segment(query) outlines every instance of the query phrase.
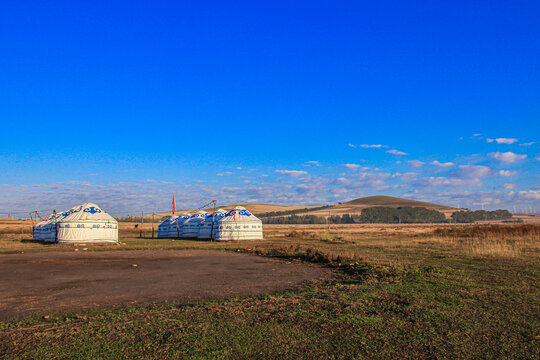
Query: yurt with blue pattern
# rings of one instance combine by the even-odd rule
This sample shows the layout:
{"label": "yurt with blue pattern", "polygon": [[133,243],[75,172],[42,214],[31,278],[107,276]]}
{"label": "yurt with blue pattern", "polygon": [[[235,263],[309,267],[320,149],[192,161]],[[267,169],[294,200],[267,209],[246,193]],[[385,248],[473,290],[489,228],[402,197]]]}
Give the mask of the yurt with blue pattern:
{"label": "yurt with blue pattern", "polygon": [[262,221],[252,214],[245,208],[240,206],[239,206],[237,206],[226,214],[225,216],[218,220],[218,226],[214,238],[217,241],[244,240],[254,240],[263,239],[263,234]]}
{"label": "yurt with blue pattern", "polygon": [[208,213],[205,219],[199,224],[199,228],[198,239],[210,239],[214,237],[214,234],[217,229],[218,224],[218,220],[225,216],[227,211],[223,209],[217,209],[214,214]]}
{"label": "yurt with blue pattern", "polygon": [[168,230],[168,234],[167,237],[170,238],[178,238],[182,237],[184,223],[189,219],[191,215],[187,213],[183,213],[172,220],[170,222]]}
{"label": "yurt with blue pattern", "polygon": [[181,237],[184,238],[197,238],[198,236],[200,223],[204,221],[208,213],[204,210],[200,210],[193,214],[189,219],[184,222],[183,227],[183,231]]}
{"label": "yurt with blue pattern", "polygon": [[118,221],[101,209],[98,205],[91,203],[85,203],[57,216],[53,225],[53,231],[46,241],[52,241],[62,243],[118,243]]}

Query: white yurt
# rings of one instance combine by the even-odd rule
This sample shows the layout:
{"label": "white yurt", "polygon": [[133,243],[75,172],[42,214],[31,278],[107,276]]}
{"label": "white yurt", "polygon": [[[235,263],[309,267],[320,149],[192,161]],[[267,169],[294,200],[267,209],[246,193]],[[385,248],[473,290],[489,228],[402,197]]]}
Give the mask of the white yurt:
{"label": "white yurt", "polygon": [[33,236],[33,240],[38,241],[43,241],[43,240],[45,236],[45,226],[53,217],[54,216],[50,216],[37,223],[34,227]]}
{"label": "white yurt", "polygon": [[184,222],[183,227],[183,231],[181,235],[182,238],[197,238],[199,231],[199,224],[204,221],[208,213],[206,211],[200,210],[195,213],[188,219]]}
{"label": "white yurt", "polygon": [[45,221],[41,227],[40,232],[39,240],[46,242],[56,242],[58,233],[59,226],[59,222],[69,215],[75,212],[77,207],[74,207],[68,211],[57,213],[55,218],[55,215],[49,217],[47,221]]}
{"label": "white yurt", "polygon": [[243,207],[237,206],[218,221],[218,226],[214,236],[215,241],[240,240],[250,240],[263,239],[263,234],[262,221],[256,217]]}
{"label": "white yurt", "polygon": [[56,242],[56,238],[57,234],[56,232],[57,226],[57,222],[55,218],[53,216],[44,223],[41,227],[40,241],[49,242]]}
{"label": "white yurt", "polygon": [[[211,239],[217,229],[218,224],[218,220],[222,218],[227,212],[223,209],[217,209],[214,214],[209,213],[203,221],[199,224],[199,228],[198,239]],[[212,227],[213,224],[213,229]]]}
{"label": "white yurt", "polygon": [[41,225],[38,231],[38,237],[36,240],[47,242],[56,242],[56,236],[57,222],[58,214],[56,218],[52,215],[47,217],[45,221],[40,223]]}
{"label": "white yurt", "polygon": [[107,242],[118,242],[118,223],[113,217],[102,210],[98,205],[91,203],[86,203],[70,210],[61,219],[57,219],[58,229],[56,241],[62,243]]}
{"label": "white yurt", "polygon": [[167,237],[172,238],[180,238],[182,235],[184,222],[190,218],[190,214],[186,213],[183,213],[178,216],[174,219],[170,221],[168,233]]}
{"label": "white yurt", "polygon": [[[175,227],[176,222],[179,217],[178,215],[172,215],[165,224],[163,228],[163,233],[164,237],[168,238],[173,236],[172,235],[173,229],[176,230],[176,225]],[[159,228],[158,231],[159,233]]]}
{"label": "white yurt", "polygon": [[164,238],[168,237],[169,224],[171,220],[171,217],[167,218],[162,222],[158,225],[158,238]]}

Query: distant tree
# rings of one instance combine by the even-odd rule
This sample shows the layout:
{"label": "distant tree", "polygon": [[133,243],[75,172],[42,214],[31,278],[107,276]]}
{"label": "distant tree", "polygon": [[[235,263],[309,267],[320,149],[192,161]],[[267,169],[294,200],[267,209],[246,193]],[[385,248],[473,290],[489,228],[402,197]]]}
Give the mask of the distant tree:
{"label": "distant tree", "polygon": [[372,207],[363,209],[359,219],[359,223],[438,223],[447,222],[444,214],[435,210],[430,210],[423,207],[408,207],[400,207],[396,208],[390,207]]}
{"label": "distant tree", "polygon": [[500,210],[488,211],[483,210],[471,211],[458,211],[454,212],[451,216],[452,220],[457,223],[472,223],[476,221],[489,220],[506,220],[512,218],[512,214],[507,210],[498,209]]}

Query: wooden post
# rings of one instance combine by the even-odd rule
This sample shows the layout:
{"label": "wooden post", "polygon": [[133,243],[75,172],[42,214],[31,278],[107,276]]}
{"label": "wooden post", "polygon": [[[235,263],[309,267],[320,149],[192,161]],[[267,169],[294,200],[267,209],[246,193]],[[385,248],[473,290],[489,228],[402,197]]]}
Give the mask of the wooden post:
{"label": "wooden post", "polygon": [[29,214],[32,224],[32,239],[33,239],[35,228],[35,224],[32,213],[31,211]]}
{"label": "wooden post", "polygon": [[210,236],[210,241],[213,241],[213,230],[215,219],[216,201],[217,200],[213,200],[213,209],[212,220]]}
{"label": "wooden post", "polygon": [[58,226],[56,216],[56,210],[53,210],[53,214],[55,221],[55,242],[58,242]]}
{"label": "wooden post", "polygon": [[151,224],[152,228],[152,239],[154,239],[154,213],[152,213],[152,226]]}
{"label": "wooden post", "polygon": [[142,210],[141,215],[141,238],[143,237],[144,223],[144,213]]}

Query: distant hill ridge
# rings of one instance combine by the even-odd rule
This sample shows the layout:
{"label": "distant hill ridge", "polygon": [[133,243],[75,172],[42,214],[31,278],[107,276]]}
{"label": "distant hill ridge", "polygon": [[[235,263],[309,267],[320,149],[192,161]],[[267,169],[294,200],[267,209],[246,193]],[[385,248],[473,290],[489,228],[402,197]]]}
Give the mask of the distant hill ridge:
{"label": "distant hill ridge", "polygon": [[[246,204],[218,205],[217,208],[231,209],[238,205],[243,206],[256,215],[269,215],[278,216],[294,214],[298,215],[302,215],[306,214],[320,216],[327,216],[349,214],[359,214],[365,208],[378,206],[395,207],[403,207],[407,206],[416,207],[423,207],[443,212],[447,216],[459,209],[443,205],[421,201],[381,195],[377,195],[354,199],[347,202],[330,205],[318,206],[304,206],[286,205],[264,204],[260,203]],[[157,214],[155,216],[164,216],[172,214],[170,211]],[[177,213],[184,212],[184,210],[177,210]]]}
{"label": "distant hill ridge", "polygon": [[377,206],[400,207],[406,206],[417,207],[436,208],[448,210],[456,210],[455,208],[443,205],[436,204],[427,202],[401,198],[389,196],[378,195],[376,196],[371,196],[355,199],[341,204],[344,205],[352,205]]}

